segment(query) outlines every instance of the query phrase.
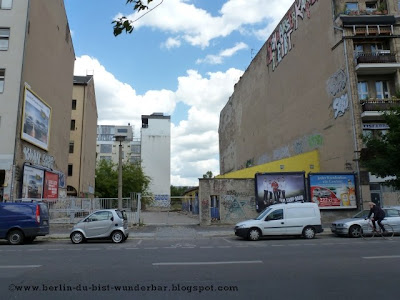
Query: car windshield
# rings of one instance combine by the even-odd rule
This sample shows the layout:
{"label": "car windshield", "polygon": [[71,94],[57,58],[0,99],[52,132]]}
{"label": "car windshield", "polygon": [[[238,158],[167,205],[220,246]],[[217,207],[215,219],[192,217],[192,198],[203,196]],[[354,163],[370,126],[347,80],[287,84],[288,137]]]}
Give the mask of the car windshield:
{"label": "car windshield", "polygon": [[263,211],[262,211],[258,217],[254,219],[259,220],[265,219],[265,216],[273,209],[269,207],[267,208]]}

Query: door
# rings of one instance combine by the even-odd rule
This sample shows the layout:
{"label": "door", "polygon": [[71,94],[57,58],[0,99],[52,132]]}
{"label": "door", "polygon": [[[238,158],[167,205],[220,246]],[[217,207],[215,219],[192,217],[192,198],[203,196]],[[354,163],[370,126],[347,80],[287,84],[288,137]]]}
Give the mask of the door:
{"label": "door", "polygon": [[381,193],[379,192],[371,192],[371,201],[380,207],[381,207]]}
{"label": "door", "polygon": [[286,233],[284,221],[284,214],[283,209],[277,209],[272,211],[268,214],[264,220],[263,226],[262,231],[263,229],[263,235],[282,235]]}
{"label": "door", "polygon": [[85,226],[85,228],[86,234],[88,238],[99,237],[105,237],[109,235],[113,226],[113,221],[111,220],[112,216],[112,213],[108,211],[100,211],[94,213],[87,218],[87,222]]}

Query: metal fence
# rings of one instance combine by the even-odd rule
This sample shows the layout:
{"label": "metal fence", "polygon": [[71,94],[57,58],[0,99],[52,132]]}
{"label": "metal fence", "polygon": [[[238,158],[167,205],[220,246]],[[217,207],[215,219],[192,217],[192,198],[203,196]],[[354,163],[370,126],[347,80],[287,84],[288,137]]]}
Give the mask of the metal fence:
{"label": "metal fence", "polygon": [[[105,209],[118,209],[118,198],[60,198],[58,199],[41,199],[39,200],[47,204],[49,211],[50,223],[75,223],[96,210]],[[140,224],[141,199],[140,194],[136,194],[129,198],[122,198],[122,209],[125,210],[127,215],[129,224]],[[19,199],[14,202],[23,201],[35,201],[36,199],[29,200],[25,199]]]}

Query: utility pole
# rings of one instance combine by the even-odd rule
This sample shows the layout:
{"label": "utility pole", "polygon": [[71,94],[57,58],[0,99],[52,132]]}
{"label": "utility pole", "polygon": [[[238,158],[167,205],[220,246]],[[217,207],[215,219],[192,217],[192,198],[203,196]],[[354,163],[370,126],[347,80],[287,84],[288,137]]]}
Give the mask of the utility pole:
{"label": "utility pole", "polygon": [[115,136],[115,140],[118,141],[119,141],[119,154],[118,173],[118,209],[121,210],[122,210],[122,142],[125,140],[126,136],[118,135],[120,136]]}

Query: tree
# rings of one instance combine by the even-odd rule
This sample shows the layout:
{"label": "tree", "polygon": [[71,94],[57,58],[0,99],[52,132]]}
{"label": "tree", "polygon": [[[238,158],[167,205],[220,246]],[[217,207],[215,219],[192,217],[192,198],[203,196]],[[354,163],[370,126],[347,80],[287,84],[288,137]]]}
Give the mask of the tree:
{"label": "tree", "polygon": [[[112,163],[111,161],[101,160],[96,167],[96,178],[95,183],[96,189],[95,193],[96,197],[105,198],[118,198],[118,172],[117,165]],[[147,190],[150,183],[150,178],[144,174],[140,164],[125,163],[122,167],[122,197],[129,197],[131,192],[145,193]]]}
{"label": "tree", "polygon": [[203,178],[213,178],[213,174],[212,171],[207,171],[204,175],[203,173]]}
{"label": "tree", "polygon": [[361,166],[366,168],[370,172],[380,177],[395,176],[395,179],[389,180],[386,183],[400,189],[400,107],[392,108],[392,109],[384,114],[384,119],[389,128],[388,132],[385,134],[380,134],[377,136],[364,137],[363,140],[366,146],[361,152],[360,160]]}
{"label": "tree", "polygon": [[179,197],[184,195],[185,191],[189,189],[189,187],[185,186],[175,186],[171,185],[170,192],[171,193],[171,197]]}
{"label": "tree", "polygon": [[115,20],[111,23],[114,24],[114,29],[113,31],[115,36],[121,35],[120,34],[124,31],[127,33],[132,33],[132,32],[134,28],[132,24],[139,19],[149,12],[153,10],[157,7],[162,4],[163,0],[158,4],[156,6],[149,10],[149,5],[154,0],[127,0],[125,4],[134,4],[133,11],[139,12],[141,11],[148,10],[145,14],[133,21],[129,20],[124,16],[121,17],[116,20]]}

